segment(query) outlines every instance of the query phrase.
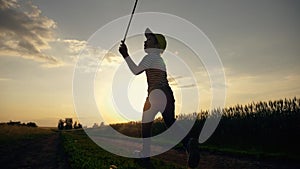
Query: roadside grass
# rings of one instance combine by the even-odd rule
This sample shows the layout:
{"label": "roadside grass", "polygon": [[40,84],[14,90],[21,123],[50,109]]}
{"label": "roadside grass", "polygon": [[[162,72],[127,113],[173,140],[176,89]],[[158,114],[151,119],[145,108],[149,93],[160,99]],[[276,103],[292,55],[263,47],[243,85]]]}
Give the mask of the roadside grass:
{"label": "roadside grass", "polygon": [[20,126],[12,126],[4,124],[2,125],[0,125],[0,141],[1,145],[10,144],[14,143],[15,142],[19,142],[23,140],[30,139],[34,139],[40,137],[47,136],[53,132],[51,129],[47,128],[34,127]]}
{"label": "roadside grass", "polygon": [[[71,168],[82,169],[92,169],[99,168],[110,169],[113,165],[120,169],[130,169],[143,168],[136,163],[135,160],[136,159],[121,157],[108,152],[101,148],[97,145],[87,136],[83,130],[73,130],[69,131],[62,131],[62,137],[64,150],[67,155],[67,158]],[[167,163],[161,160],[152,158],[152,163],[155,168],[168,169],[180,169],[184,167],[182,167],[175,164]]]}

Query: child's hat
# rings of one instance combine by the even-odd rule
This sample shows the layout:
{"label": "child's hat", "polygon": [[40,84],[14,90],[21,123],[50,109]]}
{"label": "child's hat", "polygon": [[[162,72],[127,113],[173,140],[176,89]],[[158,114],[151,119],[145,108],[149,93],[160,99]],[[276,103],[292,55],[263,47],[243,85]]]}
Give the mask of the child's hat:
{"label": "child's hat", "polygon": [[148,28],[147,27],[145,31],[145,35],[146,37],[150,36],[154,36],[156,39],[158,43],[160,49],[165,50],[166,48],[167,43],[165,38],[162,34],[158,34],[154,33]]}

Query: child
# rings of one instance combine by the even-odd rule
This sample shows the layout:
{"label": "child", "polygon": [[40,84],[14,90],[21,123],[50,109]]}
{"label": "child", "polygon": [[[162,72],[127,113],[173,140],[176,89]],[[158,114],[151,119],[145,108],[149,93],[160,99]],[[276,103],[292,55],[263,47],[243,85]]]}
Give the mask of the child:
{"label": "child", "polygon": [[[146,42],[145,40],[144,45],[144,50],[147,54],[138,65],[133,62],[128,53],[127,47],[123,42],[119,48],[119,52],[121,53],[133,74],[138,75],[145,71],[146,72],[148,87],[148,96],[144,105],[143,111],[142,122],[142,137],[147,138],[151,137],[151,129],[153,121],[155,117],[158,112],[162,112],[163,119],[167,127],[169,127],[176,121],[175,116],[175,101],[172,90],[168,83],[165,63],[161,56],[166,48],[167,43],[165,37],[160,34],[154,34],[148,27],[145,31]],[[198,143],[197,139],[191,138],[187,135],[182,141],[183,144],[187,151],[189,155],[188,162],[189,167],[193,168],[197,166],[199,162],[200,157],[198,149]],[[142,154],[148,156],[150,153],[150,143],[146,143],[144,140]],[[150,158],[144,158],[144,162],[150,162]]]}

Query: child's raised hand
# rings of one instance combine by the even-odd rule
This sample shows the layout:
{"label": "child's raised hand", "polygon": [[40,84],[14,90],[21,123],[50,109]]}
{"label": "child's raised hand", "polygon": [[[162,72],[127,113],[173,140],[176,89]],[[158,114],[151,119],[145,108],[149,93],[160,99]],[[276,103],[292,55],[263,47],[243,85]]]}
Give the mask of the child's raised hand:
{"label": "child's raised hand", "polygon": [[122,42],[120,45],[119,50],[120,54],[124,57],[122,58],[125,58],[129,56],[128,51],[126,44]]}

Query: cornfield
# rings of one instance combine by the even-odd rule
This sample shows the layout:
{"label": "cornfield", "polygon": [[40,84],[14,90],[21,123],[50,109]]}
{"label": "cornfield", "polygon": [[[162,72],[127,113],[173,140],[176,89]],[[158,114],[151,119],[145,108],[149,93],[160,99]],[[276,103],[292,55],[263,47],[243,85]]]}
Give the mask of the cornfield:
{"label": "cornfield", "polygon": [[[213,134],[203,145],[212,146],[222,148],[230,148],[248,151],[252,151],[267,152],[275,154],[278,153],[283,154],[288,156],[299,157],[300,146],[298,145],[300,142],[300,99],[295,97],[291,99],[283,99],[265,102],[255,102],[245,105],[238,105],[221,109],[215,109],[211,111],[202,111],[198,113],[187,114],[178,116],[176,120],[184,120],[197,118],[195,123],[190,132],[191,135],[198,138],[205,121],[208,117],[213,118],[217,116],[221,116],[220,122],[217,128]],[[120,132],[129,136],[136,137],[141,137],[141,122],[129,122],[131,123],[115,124],[110,125]],[[166,130],[163,119],[159,118],[154,121],[152,132],[154,136]]]}

